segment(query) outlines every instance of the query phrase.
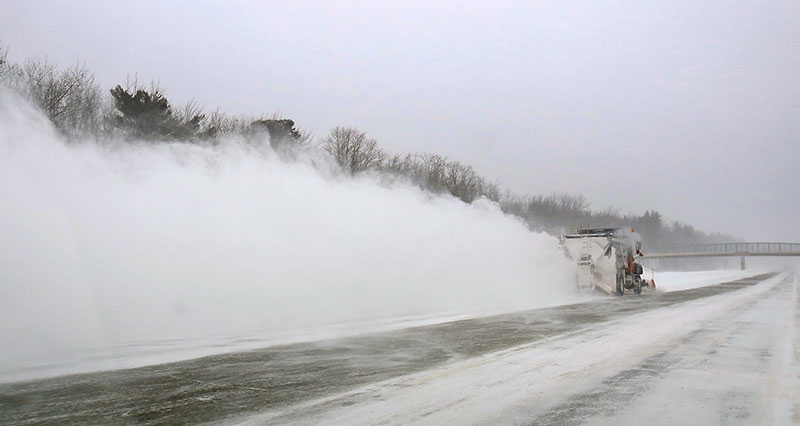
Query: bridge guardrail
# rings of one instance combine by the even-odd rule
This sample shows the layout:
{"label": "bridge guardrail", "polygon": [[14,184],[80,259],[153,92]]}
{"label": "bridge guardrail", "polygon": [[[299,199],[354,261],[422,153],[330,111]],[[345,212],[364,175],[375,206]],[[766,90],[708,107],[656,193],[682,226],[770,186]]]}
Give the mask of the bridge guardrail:
{"label": "bridge guardrail", "polygon": [[733,243],[726,243],[706,244],[682,246],[657,248],[649,250],[652,254],[671,253],[737,253],[770,254],[795,253],[800,252],[800,243],[772,242],[737,242]]}

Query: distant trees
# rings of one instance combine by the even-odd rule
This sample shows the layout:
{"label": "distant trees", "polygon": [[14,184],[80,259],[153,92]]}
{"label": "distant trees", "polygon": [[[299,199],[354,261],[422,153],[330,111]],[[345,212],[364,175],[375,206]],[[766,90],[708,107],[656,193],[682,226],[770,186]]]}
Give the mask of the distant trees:
{"label": "distant trees", "polygon": [[[229,116],[219,111],[207,115],[193,101],[177,108],[173,106],[159,87],[153,84],[148,90],[135,82],[114,87],[105,98],[95,83],[93,74],[83,65],[62,69],[46,60],[32,59],[20,65],[8,61],[8,49],[0,45],[0,82],[25,96],[41,109],[58,129],[66,135],[92,134],[101,137],[123,137],[154,142],[222,143],[229,136],[240,136],[249,143],[268,143],[286,162],[300,157],[292,155],[297,147],[308,145],[311,135],[298,129],[294,120],[278,116],[258,117]],[[352,176],[370,172],[389,182],[402,180],[434,194],[449,194],[469,204],[481,197],[498,202],[504,212],[523,218],[531,229],[556,235],[586,226],[634,227],[642,236],[646,247],[690,244],[733,240],[731,236],[716,234],[709,235],[681,222],[666,223],[659,212],[649,210],[640,215],[623,215],[612,209],[601,211],[591,210],[585,196],[565,193],[519,196],[508,192],[502,196],[499,185],[488,181],[469,165],[434,154],[389,154],[380,148],[377,141],[355,127],[335,127],[318,145],[324,156],[328,155],[343,171]]]}
{"label": "distant trees", "polygon": [[[666,229],[661,214],[653,210],[648,210],[640,216],[636,217],[635,225],[636,229],[642,236],[644,240],[653,242],[658,241],[660,245],[665,246],[672,245],[670,239],[666,237],[672,230]],[[690,237],[687,241],[691,240]]]}
{"label": "distant trees", "polygon": [[134,83],[130,88],[126,89],[119,85],[110,90],[116,112],[110,116],[109,120],[115,128],[127,135],[138,138],[150,140],[161,139],[187,140],[196,136],[205,117],[201,112],[190,104],[184,109],[182,114],[176,114],[160,88],[154,85],[148,91]]}
{"label": "distant trees", "polygon": [[205,126],[203,130],[202,137],[210,139],[213,139],[226,134],[243,133],[247,127],[244,123],[244,119],[237,117],[232,117],[217,110],[211,113],[204,122]]}
{"label": "distant trees", "polygon": [[2,44],[2,40],[0,40],[0,83],[9,87],[14,87],[18,85],[19,81],[19,77],[21,73],[18,65],[11,62],[8,59],[9,48]]}
{"label": "distant trees", "polygon": [[280,119],[276,117],[271,119],[260,119],[252,121],[248,127],[247,133],[252,134],[265,134],[268,136],[270,145],[276,149],[289,145],[299,143],[303,140],[303,135],[295,127],[295,122],[290,119]]}
{"label": "distant trees", "polygon": [[56,127],[62,132],[68,135],[94,133],[99,130],[101,123],[102,98],[100,90],[94,81],[94,76],[85,66],[80,64],[64,69],[59,69],[57,65],[49,62],[45,59],[30,59],[21,65],[11,63],[8,59],[8,49],[0,45],[0,80],[5,85],[12,88],[19,94],[27,98],[42,110]]}
{"label": "distant trees", "polygon": [[322,142],[323,148],[342,169],[353,175],[364,171],[377,169],[383,164],[385,157],[385,153],[377,147],[377,141],[373,139],[368,138],[364,132],[352,127],[335,127]]}
{"label": "distant trees", "polygon": [[[555,193],[547,195],[538,195],[518,197],[510,196],[503,200],[502,205],[504,210],[523,218],[533,229],[554,234],[570,231],[575,228],[589,225],[600,221],[593,220],[593,213],[588,209],[589,205],[584,196],[564,193]],[[616,226],[619,224],[606,222],[602,226]]]}
{"label": "distant trees", "polygon": [[30,60],[23,67],[22,71],[27,83],[28,94],[35,103],[40,106],[45,113],[62,132],[69,133],[84,133],[97,131],[99,124],[99,116],[101,105],[100,89],[94,82],[94,76],[84,65],[77,65],[59,71],[56,65],[46,61]]}
{"label": "distant trees", "polygon": [[0,80],[4,79],[10,71],[10,65],[7,58],[8,56],[8,48],[0,44]]}
{"label": "distant trees", "polygon": [[589,208],[589,204],[583,196],[563,193],[520,197],[506,197],[501,203],[502,210],[523,218],[531,229],[547,232],[554,235],[571,232],[575,229],[585,227],[615,227],[634,228],[641,236],[645,249],[668,246],[698,244],[714,242],[736,241],[732,236],[720,234],[707,234],[697,230],[693,227],[676,221],[670,224],[664,223],[661,214],[653,210],[649,210],[640,215],[622,215],[614,210],[594,211]]}
{"label": "distant trees", "polygon": [[388,155],[377,146],[377,141],[369,138],[364,132],[352,127],[335,127],[322,142],[322,147],[342,169],[352,175],[371,170],[404,178],[426,190],[436,193],[448,193],[468,203],[482,196],[497,201],[501,198],[497,185],[489,183],[470,166],[436,155]]}
{"label": "distant trees", "polygon": [[436,155],[422,155],[406,158],[407,165],[405,166],[406,174],[414,182],[424,188],[433,192],[447,192],[467,203],[470,203],[480,196],[496,201],[500,200],[500,190],[496,184],[491,183],[474,171],[473,167]]}

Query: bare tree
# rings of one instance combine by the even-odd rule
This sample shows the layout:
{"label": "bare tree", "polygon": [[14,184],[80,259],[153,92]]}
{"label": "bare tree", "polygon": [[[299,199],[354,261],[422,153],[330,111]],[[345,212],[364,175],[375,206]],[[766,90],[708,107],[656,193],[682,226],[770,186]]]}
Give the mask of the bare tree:
{"label": "bare tree", "polygon": [[430,155],[426,154],[421,157],[420,162],[421,170],[418,178],[423,187],[434,192],[442,192],[445,188],[444,183],[447,165],[447,158],[439,155]]}
{"label": "bare tree", "polygon": [[445,157],[437,155],[414,155],[408,154],[403,156],[399,155],[388,156],[382,165],[381,170],[385,173],[397,176],[402,176],[426,190],[433,192],[448,192],[453,195],[468,203],[481,196],[496,201],[500,201],[500,190],[497,184],[487,182],[484,178],[476,173],[472,167],[456,161],[450,161]]}
{"label": "bare tree", "polygon": [[203,122],[203,127],[201,131],[202,135],[209,138],[214,138],[219,136],[235,134],[244,134],[248,128],[248,124],[254,121],[254,119],[241,116],[231,116],[224,113],[217,109],[205,118]]}
{"label": "bare tree", "polygon": [[178,120],[183,122],[187,122],[191,121],[197,117],[205,117],[203,110],[194,100],[191,100],[182,106],[174,109],[173,116]]}
{"label": "bare tree", "polygon": [[383,163],[386,155],[382,150],[377,147],[377,142],[373,139],[369,139],[364,132],[352,127],[335,127],[330,133],[322,142],[323,149],[329,153],[342,168],[352,174],[379,168]]}
{"label": "bare tree", "polygon": [[459,198],[463,201],[469,203],[482,194],[481,191],[484,183],[483,178],[477,175],[471,167],[455,161],[446,163],[444,179],[444,185],[451,194]]}
{"label": "bare tree", "polygon": [[408,178],[412,178],[418,167],[416,156],[409,154],[402,155],[397,154],[387,156],[381,166],[381,169],[384,173],[396,176],[400,176]]}
{"label": "bare tree", "polygon": [[315,137],[313,133],[305,127],[299,127],[297,130],[299,136],[296,141],[296,144],[306,146],[310,146],[314,143]]}
{"label": "bare tree", "polygon": [[498,203],[502,200],[502,191],[500,185],[496,183],[490,182],[484,182],[483,186],[481,190],[481,195],[485,197],[490,200],[494,201]]}
{"label": "bare tree", "polygon": [[4,80],[7,75],[11,73],[11,65],[8,61],[8,48],[0,44],[0,80]]}
{"label": "bare tree", "polygon": [[33,102],[37,104],[51,120],[57,128],[66,133],[71,134],[93,132],[99,129],[102,104],[100,90],[94,81],[94,76],[84,65],[80,64],[60,71],[56,65],[49,63],[45,60],[32,59],[27,61],[21,69],[21,76],[23,80],[24,90]]}

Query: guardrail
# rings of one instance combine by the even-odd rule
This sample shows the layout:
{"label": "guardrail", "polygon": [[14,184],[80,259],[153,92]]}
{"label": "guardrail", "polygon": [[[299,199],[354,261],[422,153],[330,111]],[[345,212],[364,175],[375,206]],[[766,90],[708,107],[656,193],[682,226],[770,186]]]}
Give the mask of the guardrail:
{"label": "guardrail", "polygon": [[800,243],[774,242],[738,242],[734,243],[724,243],[693,245],[671,247],[657,248],[650,251],[653,256],[665,254],[683,254],[712,253],[720,254],[737,253],[747,253],[747,255],[796,255],[800,254]]}

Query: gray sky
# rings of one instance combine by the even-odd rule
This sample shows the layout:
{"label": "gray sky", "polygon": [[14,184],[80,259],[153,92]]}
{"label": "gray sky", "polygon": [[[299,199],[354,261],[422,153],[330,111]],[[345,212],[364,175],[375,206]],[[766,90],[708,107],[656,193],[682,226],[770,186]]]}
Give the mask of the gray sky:
{"label": "gray sky", "polygon": [[0,40],[9,47],[12,61],[40,55],[66,66],[83,61],[106,89],[136,74],[140,81],[158,80],[175,105],[193,99],[210,110],[250,114],[281,112],[320,137],[335,125],[357,125],[391,152],[437,152],[472,165],[481,173],[523,194],[562,191],[585,194],[595,208],[617,207],[623,212],[640,213],[649,208],[707,231],[727,232],[752,240],[800,240],[797,209],[800,199],[800,3],[741,1],[578,2],[284,1],[135,1],[0,1]]}

